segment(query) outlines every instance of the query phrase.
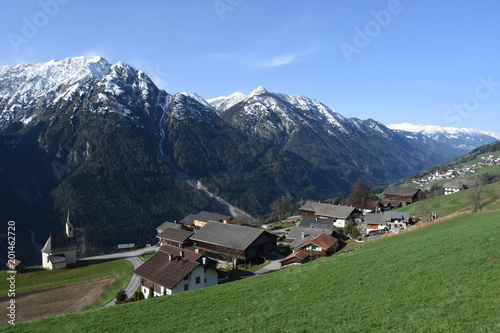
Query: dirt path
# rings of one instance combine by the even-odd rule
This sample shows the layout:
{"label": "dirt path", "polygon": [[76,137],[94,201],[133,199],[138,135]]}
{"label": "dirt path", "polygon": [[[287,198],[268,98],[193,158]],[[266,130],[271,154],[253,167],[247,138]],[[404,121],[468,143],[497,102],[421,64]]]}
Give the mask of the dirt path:
{"label": "dirt path", "polygon": [[[79,311],[95,303],[105,291],[109,289],[114,283],[117,277],[115,275],[103,278],[81,282],[49,289],[16,295],[16,323],[42,317],[52,316]],[[0,300],[0,309],[6,309],[10,298],[3,296]],[[7,310],[3,310],[0,321],[0,325],[7,324],[8,317],[3,312]]]}
{"label": "dirt path", "polygon": [[431,225],[451,219],[461,215],[468,214],[472,213],[472,210],[465,210],[467,211],[462,211],[450,214],[436,219],[432,221],[428,221],[422,224],[415,225],[408,227],[404,229],[386,233],[386,234],[381,235],[380,239],[381,238],[385,238],[398,234],[409,232],[411,231],[420,229]]}

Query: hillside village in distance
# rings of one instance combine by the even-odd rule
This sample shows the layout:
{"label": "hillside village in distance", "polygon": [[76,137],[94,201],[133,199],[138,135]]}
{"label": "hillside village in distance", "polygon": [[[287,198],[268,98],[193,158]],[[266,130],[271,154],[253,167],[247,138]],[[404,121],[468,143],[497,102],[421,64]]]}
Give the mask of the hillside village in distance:
{"label": "hillside village in distance", "polygon": [[[411,180],[411,184],[424,187],[430,184],[431,182],[436,181],[448,179],[449,180],[454,179],[458,177],[465,177],[476,172],[477,169],[487,166],[500,165],[500,157],[495,157],[492,153],[488,156],[483,156],[481,161],[470,165],[466,165],[455,167],[444,168],[436,171],[420,178],[415,178]],[[444,185],[445,189],[449,186]]]}

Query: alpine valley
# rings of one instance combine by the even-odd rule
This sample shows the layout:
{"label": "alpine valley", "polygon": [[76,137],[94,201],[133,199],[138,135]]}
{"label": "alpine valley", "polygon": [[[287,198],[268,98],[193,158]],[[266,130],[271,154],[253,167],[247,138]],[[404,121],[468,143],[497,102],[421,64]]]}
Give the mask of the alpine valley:
{"label": "alpine valley", "polygon": [[[447,162],[467,152],[460,143],[436,140],[420,131],[393,130],[374,120],[347,119],[321,102],[305,97],[271,93],[260,87],[248,95],[236,93],[231,96],[205,100],[195,94],[177,93],[172,95],[158,88],[146,74],[122,62],[112,65],[100,57],[78,57],[38,64],[24,64],[13,67],[0,65],[0,147],[1,221],[16,221],[17,255],[29,263],[39,263],[41,247],[51,232],[61,233],[66,216],[69,212],[81,244],[80,251],[90,254],[113,248],[120,243],[149,243],[154,241],[155,227],[166,220],[174,221],[201,210],[256,217],[269,211],[269,205],[283,195],[294,201],[305,199],[321,199],[348,195],[352,184],[360,177],[376,185],[385,185]],[[475,141],[466,143],[473,149]]]}

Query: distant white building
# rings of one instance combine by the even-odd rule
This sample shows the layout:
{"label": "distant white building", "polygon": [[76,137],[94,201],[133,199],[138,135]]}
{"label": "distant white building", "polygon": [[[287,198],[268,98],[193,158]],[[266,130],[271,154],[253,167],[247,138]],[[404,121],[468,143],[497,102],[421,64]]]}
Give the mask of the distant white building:
{"label": "distant white building", "polygon": [[465,179],[460,179],[462,180],[457,180],[453,182],[445,183],[443,186],[444,190],[444,194],[447,195],[455,193],[461,190],[466,189],[473,185],[473,182],[469,180]]}
{"label": "distant white building", "polygon": [[65,226],[66,233],[53,235],[51,234],[42,249],[42,266],[47,269],[52,270],[66,268],[70,264],[76,263],[76,251],[77,247],[74,241],[74,233],[73,226],[69,218],[69,212]]}

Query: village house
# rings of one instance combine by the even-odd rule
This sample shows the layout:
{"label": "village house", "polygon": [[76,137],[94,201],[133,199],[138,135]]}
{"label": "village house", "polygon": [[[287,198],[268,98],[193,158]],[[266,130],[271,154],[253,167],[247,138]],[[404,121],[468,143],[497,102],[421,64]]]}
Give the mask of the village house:
{"label": "village house", "polygon": [[474,181],[472,180],[464,179],[460,179],[453,182],[450,182],[443,184],[444,191],[444,195],[447,195],[458,192],[458,191],[470,188],[470,187],[474,186]]}
{"label": "village house", "polygon": [[198,230],[204,226],[207,223],[211,221],[214,222],[228,223],[232,218],[231,216],[215,213],[204,211],[202,211],[196,214],[190,214],[180,221],[184,226],[190,229],[194,230]]}
{"label": "village house", "polygon": [[367,213],[365,216],[364,222],[364,226],[367,234],[380,232],[387,231],[388,227],[385,220],[385,214],[373,213]]}
{"label": "village house", "polygon": [[403,202],[399,201],[383,200],[381,201],[380,202],[379,208],[379,212],[381,212],[395,209],[403,207]]}
{"label": "village house", "polygon": [[315,218],[318,223],[321,223],[321,219],[331,219],[335,227],[340,228],[344,228],[347,224],[348,221],[353,220],[360,216],[360,211],[353,207],[342,206],[322,203],[308,202],[299,208],[301,214],[303,218],[306,217]]}
{"label": "village house", "polygon": [[416,188],[406,187],[399,187],[390,185],[383,192],[386,201],[397,201],[401,202],[403,206],[413,203],[420,200],[423,193],[420,189]]}
{"label": "village house", "polygon": [[69,212],[65,226],[66,232],[67,233],[61,234],[50,235],[41,251],[42,253],[42,266],[47,269],[52,270],[66,268],[67,265],[76,263],[76,253],[77,247],[74,238],[74,233],[73,226],[69,218]]}
{"label": "village house", "polygon": [[261,229],[229,224],[214,222],[208,222],[191,237],[195,244],[195,251],[219,262],[221,266],[244,264],[252,264],[260,262],[264,259],[276,248],[277,242],[277,236]]}
{"label": "village house", "polygon": [[329,256],[335,253],[338,249],[340,245],[339,240],[333,237],[323,233],[311,239],[306,241],[299,245],[299,250],[304,251],[310,254],[312,260],[322,257]]}
{"label": "village house", "polygon": [[173,222],[166,221],[156,228],[157,232],[157,234],[160,234],[168,228],[175,229],[181,229],[183,225],[175,222]]}
{"label": "village house", "polygon": [[393,230],[406,229],[412,222],[408,212],[402,212],[387,211],[378,214],[376,213],[366,213],[363,224],[362,233],[367,234],[385,232]]}
{"label": "village house", "polygon": [[181,248],[185,248],[193,246],[193,241],[189,238],[195,233],[192,231],[188,231],[179,229],[167,228],[161,233],[156,237],[160,239],[159,240],[160,245],[170,245],[175,246]]}
{"label": "village house", "polygon": [[164,245],[150,258],[135,270],[134,274],[140,278],[141,291],[146,299],[153,297],[176,294],[181,292],[198,289],[211,286],[218,284],[218,274],[215,268],[215,263],[197,253],[169,245]]}
{"label": "village house", "polygon": [[307,263],[307,262],[311,261],[311,257],[309,253],[305,250],[301,250],[301,251],[294,252],[289,255],[280,261],[281,265],[281,267],[283,267],[291,265],[298,265]]}
{"label": "village house", "polygon": [[286,237],[288,240],[292,240],[290,246],[293,251],[298,251],[300,245],[305,242],[317,236],[322,234],[326,234],[330,236],[335,236],[339,234],[338,229],[334,227],[334,229],[330,226],[323,226],[319,224],[302,226],[302,221],[300,225],[292,228]]}
{"label": "village house", "polygon": [[386,211],[388,212],[384,212],[383,216],[387,226],[389,230],[405,229],[410,224],[410,220],[409,213],[407,212],[402,212]]}
{"label": "village house", "polygon": [[340,241],[337,239],[325,233],[320,234],[306,240],[299,244],[294,252],[280,261],[282,267],[290,265],[299,264],[303,264],[321,257],[333,255],[337,251],[340,246]]}

